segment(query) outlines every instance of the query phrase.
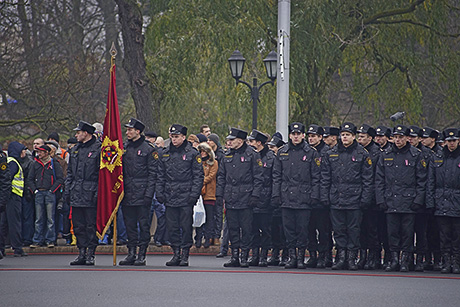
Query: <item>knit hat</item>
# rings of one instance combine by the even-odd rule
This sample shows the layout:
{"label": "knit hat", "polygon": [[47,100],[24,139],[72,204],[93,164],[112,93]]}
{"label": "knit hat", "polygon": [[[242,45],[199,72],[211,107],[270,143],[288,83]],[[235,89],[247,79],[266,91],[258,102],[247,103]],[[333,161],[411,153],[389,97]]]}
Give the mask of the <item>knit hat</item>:
{"label": "knit hat", "polygon": [[220,141],[220,139],[218,135],[214,133],[212,133],[208,136],[208,140],[213,141],[217,146],[221,146]]}

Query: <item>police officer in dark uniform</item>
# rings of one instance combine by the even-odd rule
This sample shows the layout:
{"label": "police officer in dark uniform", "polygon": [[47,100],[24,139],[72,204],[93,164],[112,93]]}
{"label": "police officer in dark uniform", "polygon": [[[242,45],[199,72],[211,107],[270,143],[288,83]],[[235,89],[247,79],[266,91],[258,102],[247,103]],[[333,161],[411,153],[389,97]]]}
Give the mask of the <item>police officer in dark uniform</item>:
{"label": "police officer in dark uniform", "polygon": [[[357,264],[359,269],[374,270],[377,266],[377,262],[380,261],[381,253],[381,247],[378,235],[379,208],[376,204],[374,186],[372,184],[373,196],[369,207],[362,209],[363,214],[361,226],[360,241],[361,246],[359,260]],[[358,143],[362,145],[369,153],[372,164],[373,174],[373,179],[375,176],[375,169],[381,153],[380,146],[373,141],[376,132],[374,128],[364,123],[357,131],[358,133]]]}
{"label": "police officer in dark uniform", "polygon": [[[412,268],[416,271],[423,272],[424,268],[424,255],[428,252],[427,233],[427,226],[429,218],[432,214],[432,209],[424,209],[420,210],[416,213],[415,222],[415,242],[416,264],[415,268]],[[423,135],[423,129],[417,126],[413,125],[409,127],[410,131],[409,140],[410,144],[420,150],[424,158],[428,168],[431,159],[432,153],[430,149],[429,149],[421,143],[421,139]],[[413,265],[413,259],[410,259],[409,262],[410,270]],[[414,256],[410,254],[411,258]]]}
{"label": "police officer in dark uniform", "polygon": [[429,173],[427,187],[427,207],[436,209],[434,214],[437,220],[440,231],[440,245],[443,261],[442,273],[449,273],[460,274],[460,179],[460,161],[459,130],[455,128],[448,128],[443,131],[443,136],[447,143],[440,156],[434,156],[429,165]]}
{"label": "police officer in dark uniform", "polygon": [[[286,239],[285,237],[282,223],[281,208],[277,207],[273,207],[271,227],[272,233],[272,250],[270,258],[268,260],[268,266],[284,266],[288,260],[288,252],[286,248]],[[267,144],[270,150],[274,153],[276,157],[278,151],[285,143],[282,138],[281,134],[277,132],[273,135],[271,140]],[[281,251],[283,256],[280,258]]]}
{"label": "police officer in dark uniform", "polygon": [[259,266],[264,267],[268,266],[267,257],[269,248],[271,247],[272,243],[271,232],[272,234],[271,226],[273,207],[271,204],[272,186],[272,173],[275,157],[274,152],[270,150],[266,144],[268,137],[263,133],[254,129],[248,138],[249,144],[251,146],[259,153],[262,164],[262,174],[263,180],[259,203],[253,209],[253,215],[252,230],[253,234],[252,251],[252,256],[249,262],[249,266]]}
{"label": "police officer in dark uniform", "polygon": [[385,150],[392,144],[389,141],[392,132],[391,129],[385,126],[377,126],[376,129],[376,134],[374,139],[376,143],[380,146],[381,150]]}
{"label": "police officer in dark uniform", "polygon": [[[320,203],[313,204],[309,226],[308,235],[309,233],[308,243],[309,259],[306,264],[306,267],[311,268],[323,268],[332,266],[332,248],[333,244],[332,239],[332,228],[329,209],[324,206]],[[312,123],[307,130],[308,141],[309,145],[313,147],[317,150],[321,161],[321,157],[330,149],[323,140],[324,130],[322,127]]]}
{"label": "police officer in dark uniform", "polygon": [[186,140],[187,128],[178,124],[174,124],[169,128],[170,145],[164,148],[160,157],[158,167],[158,175],[156,193],[156,197],[159,202],[165,204],[166,208],[166,224],[172,248],[174,253],[172,259],[165,264],[168,266],[189,266],[189,252],[193,242],[192,236],[193,228],[193,209],[201,193],[204,177],[204,173],[199,152]]}
{"label": "police officer in dark uniform", "polygon": [[[372,186],[373,182],[373,176],[372,161],[368,153],[355,139],[357,129],[355,125],[351,123],[345,123],[341,126],[340,133],[341,138],[338,144],[329,150],[327,152],[323,158],[321,174],[321,195],[323,203],[330,205],[332,225],[334,232],[334,238],[338,247],[339,259],[331,268],[335,270],[339,270],[344,269],[346,259],[349,270],[357,270],[358,268],[356,263],[358,251],[360,247],[360,227],[362,215],[361,209],[368,208],[372,200],[373,194]],[[348,259],[345,258],[348,251]]]}
{"label": "police officer in dark uniform", "polygon": [[399,261],[400,251],[402,251],[400,271],[405,272],[409,271],[409,258],[413,250],[415,216],[416,212],[424,208],[425,194],[425,189],[427,177],[427,165],[420,150],[410,145],[407,139],[410,133],[410,129],[402,125],[398,125],[393,129],[394,143],[382,153],[377,166],[375,183],[376,185],[376,196],[377,204],[385,211],[387,218],[387,226],[391,255],[391,265],[385,268],[386,271],[396,271],[399,267]]}
{"label": "police officer in dark uniform", "polygon": [[73,265],[95,265],[95,252],[98,242],[96,234],[97,202],[98,182],[100,165],[101,143],[94,135],[95,127],[84,121],[80,121],[78,125],[74,130],[76,131],[75,137],[79,142],[71,153],[67,173],[65,195],[72,208],[72,218],[74,233],[77,239],[77,245],[79,249],[79,256],[69,264]]}
{"label": "police officer in dark uniform", "polygon": [[[125,151],[123,155],[123,169],[124,197],[122,203],[123,216],[126,227],[128,241],[127,245],[128,249],[128,256],[118,264],[123,265],[136,265],[140,266],[146,264],[146,253],[150,239],[150,209],[155,189],[157,170],[157,166],[159,157],[156,148],[149,142],[145,138],[142,134],[144,130],[145,126],[142,122],[132,117],[126,126],[127,143],[124,145]],[[139,245],[139,252],[136,260],[137,248]]]}
{"label": "police officer in dark uniform", "polygon": [[289,251],[289,260],[285,267],[287,269],[296,268],[305,269],[305,253],[308,241],[308,230],[312,206],[319,203],[320,166],[321,162],[318,152],[305,141],[305,127],[302,123],[296,122],[288,126],[290,140],[288,144],[279,149],[273,170],[273,204],[281,206],[283,223],[287,247]]}
{"label": "police officer in dark uniform", "polygon": [[[429,270],[440,271],[442,267],[442,261],[440,247],[439,229],[435,218],[433,212],[428,212],[427,217],[427,231],[426,229],[427,237],[427,243],[428,251],[425,257],[425,267]],[[423,133],[421,142],[425,146],[431,151],[434,158],[442,156],[442,149],[440,145],[436,142],[439,136],[439,132],[433,128],[427,127],[423,127]]]}
{"label": "police officer in dark uniform", "polygon": [[330,126],[326,126],[324,127],[323,140],[329,147],[330,148],[334,147],[337,144],[338,140],[339,132],[339,128]]}
{"label": "police officer in dark uniform", "polygon": [[[216,203],[221,204],[225,199],[225,204],[227,220],[232,251],[232,255],[230,261],[224,264],[224,267],[249,267],[248,260],[249,249],[252,241],[252,223],[253,213],[252,208],[258,207],[262,189],[263,181],[262,162],[258,153],[251,147],[246,144],[247,132],[236,128],[231,128],[230,133],[227,137],[230,147],[219,166],[217,182],[216,197]],[[239,249],[241,249],[241,260],[239,260]]]}
{"label": "police officer in dark uniform", "polygon": [[[6,206],[10,194],[11,188],[11,178],[7,161],[7,157],[3,150],[0,144],[0,216],[5,214]],[[4,250],[0,250],[0,259],[2,259],[4,255]],[[0,234],[3,235],[5,234]]]}

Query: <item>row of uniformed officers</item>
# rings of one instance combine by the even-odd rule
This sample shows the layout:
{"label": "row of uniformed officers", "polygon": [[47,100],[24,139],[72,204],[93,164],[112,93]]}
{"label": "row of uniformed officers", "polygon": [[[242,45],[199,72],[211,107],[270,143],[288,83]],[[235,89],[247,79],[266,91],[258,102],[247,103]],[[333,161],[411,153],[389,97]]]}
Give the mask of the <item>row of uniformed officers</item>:
{"label": "row of uniformed officers", "polygon": [[[431,263],[433,253],[436,266],[444,272],[460,273],[460,162],[459,129],[449,128],[442,132],[446,144],[443,148],[436,144],[435,129],[398,125],[392,129],[381,126],[376,129],[364,124],[358,129],[351,123],[345,123],[339,128],[310,125],[307,132],[303,123],[292,123],[289,127],[289,142],[283,145],[282,140],[275,135],[269,143],[266,135],[254,129],[248,138],[247,132],[233,127],[226,139],[228,150],[219,159],[216,194],[216,206],[225,205],[232,255],[225,267],[277,264],[281,248],[286,259],[285,268],[326,267],[332,265],[333,234],[337,254],[333,269],[378,269],[381,262],[381,249],[385,249],[385,271],[408,271],[414,263],[414,233],[416,234],[415,269],[419,272]],[[199,152],[186,141],[187,128],[181,125],[172,125],[169,130],[170,146],[158,148],[146,141],[142,133],[145,127],[140,121],[132,118],[126,126],[128,139],[123,157],[125,196],[122,203],[128,238],[128,256],[119,264],[132,265],[145,265],[146,252],[150,238],[148,221],[150,204],[155,193],[158,201],[166,206],[166,223],[174,256],[166,265],[171,266],[188,266],[192,237],[193,208],[201,193],[204,175]],[[96,224],[97,185],[101,150],[101,143],[93,135],[95,127],[81,121],[76,129],[76,137],[79,143],[71,153],[65,195],[72,207],[72,218],[80,254],[71,265],[94,264],[94,255],[97,244]],[[421,139],[428,145],[432,141],[433,147],[422,146]],[[306,248],[311,256],[305,263]],[[271,259],[267,259],[270,247],[272,251]],[[251,248],[253,257],[248,259]]]}

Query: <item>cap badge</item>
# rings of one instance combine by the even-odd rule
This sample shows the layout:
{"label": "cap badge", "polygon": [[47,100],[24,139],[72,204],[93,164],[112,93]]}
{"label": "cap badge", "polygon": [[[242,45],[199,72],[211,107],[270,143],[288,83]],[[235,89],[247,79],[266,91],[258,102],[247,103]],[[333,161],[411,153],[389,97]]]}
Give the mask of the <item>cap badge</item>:
{"label": "cap badge", "polygon": [[294,124],[294,128],[297,128],[300,127],[296,124],[295,126]]}
{"label": "cap badge", "polygon": [[348,128],[349,128],[349,125],[346,125],[343,127]]}

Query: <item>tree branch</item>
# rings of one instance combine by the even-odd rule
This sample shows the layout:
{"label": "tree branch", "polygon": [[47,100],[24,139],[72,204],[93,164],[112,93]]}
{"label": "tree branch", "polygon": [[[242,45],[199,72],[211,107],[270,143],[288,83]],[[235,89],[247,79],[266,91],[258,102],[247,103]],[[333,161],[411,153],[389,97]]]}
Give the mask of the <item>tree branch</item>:
{"label": "tree branch", "polygon": [[408,19],[403,19],[399,20],[387,21],[379,20],[372,23],[375,24],[386,24],[390,25],[395,24],[399,24],[406,23],[422,27],[429,30],[438,35],[444,37],[449,37],[456,38],[460,37],[460,33],[454,34],[448,34],[442,33],[428,25],[418,22]]}
{"label": "tree branch", "polygon": [[395,9],[382,12],[376,14],[363,20],[363,24],[365,25],[374,23],[380,19],[383,18],[394,16],[401,15],[413,12],[417,7],[418,6],[422,4],[426,0],[417,0],[412,4],[408,7]]}

